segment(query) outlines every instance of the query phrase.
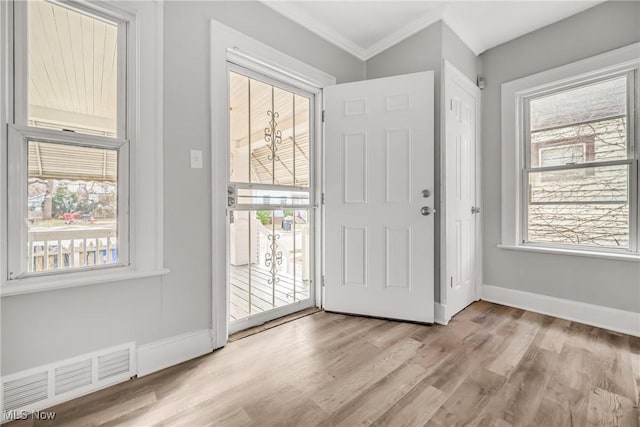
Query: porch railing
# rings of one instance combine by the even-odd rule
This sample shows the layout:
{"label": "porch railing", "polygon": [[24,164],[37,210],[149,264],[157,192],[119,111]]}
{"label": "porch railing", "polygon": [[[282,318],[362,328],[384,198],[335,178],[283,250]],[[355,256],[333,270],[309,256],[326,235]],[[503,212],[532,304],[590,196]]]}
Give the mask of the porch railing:
{"label": "porch railing", "polygon": [[117,230],[105,228],[90,228],[92,229],[58,230],[47,230],[29,231],[28,236],[28,272],[36,272],[69,268],[111,264],[116,263],[118,259]]}

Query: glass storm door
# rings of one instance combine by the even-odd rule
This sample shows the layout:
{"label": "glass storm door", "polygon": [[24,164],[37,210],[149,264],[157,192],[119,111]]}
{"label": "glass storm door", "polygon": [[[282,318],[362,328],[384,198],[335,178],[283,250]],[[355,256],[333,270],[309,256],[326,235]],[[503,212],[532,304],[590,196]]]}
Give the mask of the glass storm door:
{"label": "glass storm door", "polygon": [[229,64],[229,122],[228,234],[229,332],[234,332],[313,305],[313,259],[312,163],[313,95],[270,79],[235,65]]}

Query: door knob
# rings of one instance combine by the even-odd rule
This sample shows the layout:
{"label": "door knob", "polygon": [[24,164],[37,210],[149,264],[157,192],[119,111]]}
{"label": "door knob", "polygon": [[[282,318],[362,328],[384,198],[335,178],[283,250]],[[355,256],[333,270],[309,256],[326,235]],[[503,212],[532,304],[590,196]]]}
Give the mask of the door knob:
{"label": "door knob", "polygon": [[433,210],[429,207],[425,206],[426,207],[422,207],[420,212],[423,216],[427,216],[431,214],[431,213],[435,213],[435,210]]}

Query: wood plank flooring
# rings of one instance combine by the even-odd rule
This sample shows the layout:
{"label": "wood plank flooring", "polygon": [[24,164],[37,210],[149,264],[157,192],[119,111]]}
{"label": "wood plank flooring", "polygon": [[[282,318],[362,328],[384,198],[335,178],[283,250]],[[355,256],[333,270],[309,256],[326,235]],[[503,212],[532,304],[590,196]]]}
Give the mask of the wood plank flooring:
{"label": "wood plank flooring", "polygon": [[213,353],[145,377],[133,380],[51,408],[57,415],[55,421],[26,421],[7,424],[11,426],[272,426],[351,426],[364,425],[387,426],[639,426],[640,372],[640,339],[617,333],[516,309],[478,301],[454,318],[448,326],[428,326],[319,312],[234,342]]}

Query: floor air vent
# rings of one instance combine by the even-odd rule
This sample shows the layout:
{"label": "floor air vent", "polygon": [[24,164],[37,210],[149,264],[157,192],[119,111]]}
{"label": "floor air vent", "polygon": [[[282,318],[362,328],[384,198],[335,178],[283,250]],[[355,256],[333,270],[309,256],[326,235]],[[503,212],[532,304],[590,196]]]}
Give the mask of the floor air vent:
{"label": "floor air vent", "polygon": [[82,361],[69,364],[63,366],[55,369],[55,394],[58,395],[72,391],[86,386],[92,384],[92,359],[87,359]]}
{"label": "floor air vent", "polygon": [[3,382],[3,406],[6,411],[16,410],[29,405],[35,404],[48,398],[48,373],[45,369],[45,371],[33,374],[9,381]]}
{"label": "floor air vent", "polygon": [[130,356],[128,348],[123,350],[115,351],[98,357],[98,374],[99,380],[102,380],[130,371]]}
{"label": "floor air vent", "polygon": [[25,411],[38,411],[122,381],[125,381],[136,374],[135,359],[135,343],[131,342],[36,368],[2,377],[3,416],[1,422],[9,421]]}

